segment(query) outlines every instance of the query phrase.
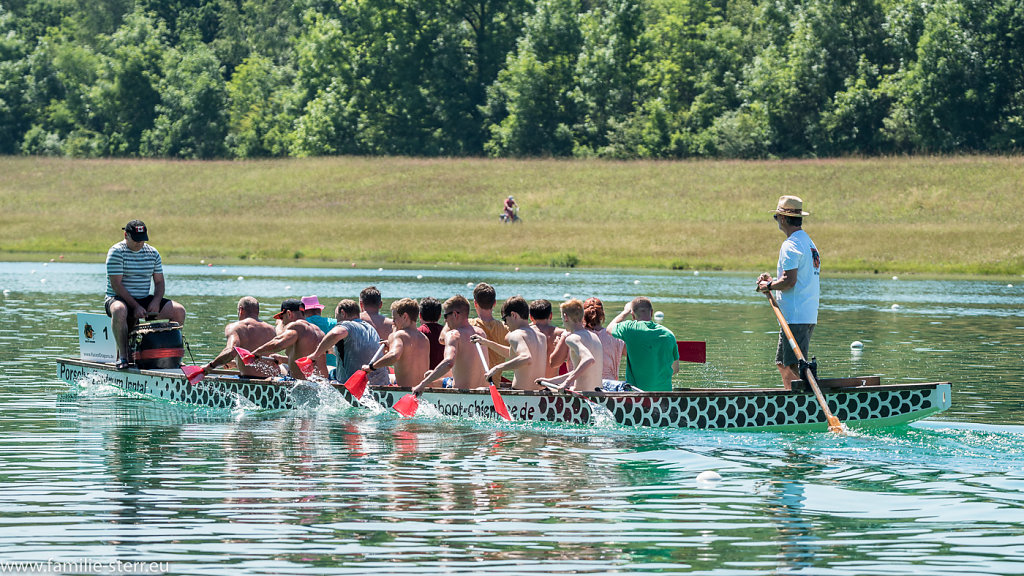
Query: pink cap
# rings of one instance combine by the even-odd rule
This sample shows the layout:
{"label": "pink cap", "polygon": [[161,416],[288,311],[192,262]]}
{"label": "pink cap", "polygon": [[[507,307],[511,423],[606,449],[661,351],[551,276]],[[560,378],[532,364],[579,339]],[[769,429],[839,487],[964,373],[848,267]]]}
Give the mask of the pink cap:
{"label": "pink cap", "polygon": [[301,298],[301,302],[306,310],[317,309],[321,310],[325,308],[325,305],[320,304],[317,296],[309,296]]}

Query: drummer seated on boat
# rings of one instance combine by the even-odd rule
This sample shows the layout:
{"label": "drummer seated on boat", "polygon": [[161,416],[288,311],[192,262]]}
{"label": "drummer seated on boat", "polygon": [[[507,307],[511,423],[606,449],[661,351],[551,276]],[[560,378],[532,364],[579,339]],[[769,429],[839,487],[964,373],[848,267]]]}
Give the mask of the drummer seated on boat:
{"label": "drummer seated on boat", "polygon": [[586,327],[584,320],[584,310],[583,303],[577,299],[572,299],[560,305],[564,327],[566,332],[563,341],[568,350],[570,363],[573,368],[564,375],[542,379],[537,382],[557,386],[560,390],[569,387],[578,391],[594,391],[602,388],[603,359],[602,344],[598,336]]}
{"label": "drummer seated on boat", "polygon": [[443,317],[446,323],[444,358],[434,369],[424,374],[422,381],[411,391],[415,394],[420,394],[427,387],[443,378],[450,371],[452,375],[451,387],[463,390],[485,387],[484,368],[471,337],[484,335],[483,330],[469,324],[469,301],[463,296],[457,295],[445,301]]}
{"label": "drummer seated on boat", "polygon": [[304,379],[305,377],[295,361],[306,356],[311,356],[314,361],[313,376],[326,377],[326,359],[322,353],[317,353],[317,346],[323,338],[323,333],[319,328],[305,320],[303,306],[299,299],[289,299],[282,302],[280,312],[274,315],[274,319],[281,320],[282,329],[268,342],[251,351],[257,357],[285,350],[286,354],[283,358],[277,355],[273,356],[276,362],[286,362],[288,368],[282,372],[296,379]]}
{"label": "drummer seated on boat", "polygon": [[[204,372],[208,373],[215,368],[229,363],[237,358],[236,347],[251,350],[256,349],[274,338],[276,334],[274,326],[259,320],[259,303],[257,299],[249,295],[240,299],[238,303],[238,321],[228,324],[225,328],[226,345],[219,355],[202,367]],[[248,366],[237,362],[240,375],[245,377],[264,378],[280,374],[280,369],[275,362],[265,359],[261,359]]]}
{"label": "drummer seated on boat", "polygon": [[[184,307],[178,303],[164,298],[165,282],[160,254],[157,250],[148,244],[148,230],[144,222],[132,219],[123,229],[124,239],[111,247],[106,258],[107,283],[105,305],[105,310],[110,319],[118,351],[117,369],[125,368],[129,366],[128,341],[129,330],[140,320],[148,318],[168,319],[183,326],[186,314]],[[153,289],[150,293],[151,281]]]}
{"label": "drummer seated on boat", "polygon": [[417,320],[419,316],[419,305],[415,300],[404,298],[391,303],[391,314],[394,324],[394,329],[388,339],[388,352],[378,359],[361,367],[365,372],[370,373],[376,370],[386,370],[387,366],[395,366],[394,373],[391,377],[393,383],[399,386],[411,388],[417,385],[430,367],[429,362],[430,344],[426,335],[417,329]]}
{"label": "drummer seated on boat", "polygon": [[545,388],[536,382],[545,376],[548,361],[546,336],[529,324],[530,311],[528,302],[520,296],[515,296],[505,301],[501,310],[501,319],[509,331],[506,338],[510,345],[506,346],[480,336],[471,337],[471,342],[478,342],[508,359],[489,368],[485,375],[488,378],[499,377],[504,370],[514,370],[512,388],[522,390],[540,390]]}

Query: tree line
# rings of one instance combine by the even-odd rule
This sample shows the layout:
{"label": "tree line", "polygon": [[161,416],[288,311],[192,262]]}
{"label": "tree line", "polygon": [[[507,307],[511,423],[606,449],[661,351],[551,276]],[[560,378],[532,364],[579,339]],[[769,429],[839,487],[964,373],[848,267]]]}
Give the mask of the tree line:
{"label": "tree line", "polygon": [[1024,0],[0,0],[0,153],[88,157],[245,158],[332,155],[495,156],[500,157],[555,156],[626,158],[751,158],[966,152],[1015,152],[1024,140]]}

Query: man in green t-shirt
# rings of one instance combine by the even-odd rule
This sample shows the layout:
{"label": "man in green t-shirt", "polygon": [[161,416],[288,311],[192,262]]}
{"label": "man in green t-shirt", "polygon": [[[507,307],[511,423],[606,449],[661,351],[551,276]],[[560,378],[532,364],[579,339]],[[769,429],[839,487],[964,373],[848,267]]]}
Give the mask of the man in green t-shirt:
{"label": "man in green t-shirt", "polygon": [[[672,377],[679,369],[679,355],[675,335],[668,329],[652,321],[653,306],[649,298],[637,297],[625,305],[624,309],[612,320],[607,329],[611,335],[626,342],[627,364],[626,381],[643,391],[672,391]],[[632,320],[626,320],[627,316],[631,316]]]}

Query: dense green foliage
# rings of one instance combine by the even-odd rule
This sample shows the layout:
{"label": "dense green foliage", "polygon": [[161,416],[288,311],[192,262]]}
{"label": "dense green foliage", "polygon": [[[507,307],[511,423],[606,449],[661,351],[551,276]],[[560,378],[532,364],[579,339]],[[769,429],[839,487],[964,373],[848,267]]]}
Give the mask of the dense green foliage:
{"label": "dense green foliage", "polygon": [[615,158],[723,157],[728,158],[803,157],[924,152],[1017,151],[1024,140],[1024,0],[415,0],[0,0],[0,153],[102,157],[242,158],[347,154],[438,156],[597,156]]}

